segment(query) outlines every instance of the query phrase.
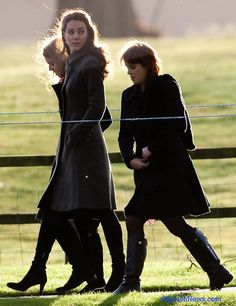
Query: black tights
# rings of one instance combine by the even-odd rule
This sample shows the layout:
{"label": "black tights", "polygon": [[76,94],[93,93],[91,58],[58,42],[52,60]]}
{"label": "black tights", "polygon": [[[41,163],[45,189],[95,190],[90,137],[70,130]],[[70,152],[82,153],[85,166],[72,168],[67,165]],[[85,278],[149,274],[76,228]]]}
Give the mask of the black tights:
{"label": "black tights", "polygon": [[36,247],[36,251],[34,261],[42,261],[45,265],[53,245],[56,239],[62,248],[68,252],[69,252],[75,248],[75,244],[86,244],[90,236],[97,238],[100,249],[101,245],[100,238],[97,232],[99,221],[91,219],[83,220],[83,222],[76,224],[77,232],[79,233],[79,237],[76,232],[67,220],[67,216],[63,213],[52,211],[47,211],[47,213],[43,216],[40,228]]}
{"label": "black tights", "polygon": [[[81,209],[77,219],[75,217],[75,222],[79,232],[83,234],[84,228],[88,234],[90,230],[94,236],[97,231],[98,225],[101,223],[106,240],[112,260],[113,267],[118,266],[124,265],[124,256],[122,235],[122,231],[121,226],[116,214],[113,210],[106,209],[94,210]],[[89,229],[86,229],[86,222],[89,226]],[[91,225],[93,220],[93,226]],[[88,223],[88,219],[90,222]],[[94,256],[94,254],[91,255]]]}
{"label": "black tights", "polygon": [[43,217],[39,232],[34,261],[46,265],[47,260],[56,239],[62,248],[72,255],[73,255],[74,244],[81,242],[87,255],[88,259],[94,267],[98,276],[103,274],[103,252],[100,237],[98,231],[98,227],[101,222],[112,260],[113,267],[124,265],[124,257],[122,235],[122,230],[118,218],[113,210],[103,209],[105,210],[80,210],[78,215],[74,219],[75,226],[80,237],[80,242],[78,237],[76,237],[75,232],[70,225],[65,214],[53,211],[48,211]]}
{"label": "black tights", "polygon": [[[172,217],[166,218],[159,219],[167,228],[172,234],[180,238],[180,239],[184,239],[188,237],[189,233],[193,231],[193,227],[189,225],[186,221],[184,217],[180,216],[176,217]],[[130,238],[137,237],[138,239],[144,237],[144,223],[148,220],[139,218],[132,216],[128,215],[126,219],[126,225],[128,234],[128,238]]]}

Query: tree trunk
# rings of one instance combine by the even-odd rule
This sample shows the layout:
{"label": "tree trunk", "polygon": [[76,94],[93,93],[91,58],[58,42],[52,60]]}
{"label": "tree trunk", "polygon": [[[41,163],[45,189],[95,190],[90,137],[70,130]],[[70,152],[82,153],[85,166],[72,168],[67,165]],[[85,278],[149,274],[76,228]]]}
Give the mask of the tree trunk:
{"label": "tree trunk", "polygon": [[97,24],[99,32],[102,36],[107,37],[121,37],[134,36],[142,34],[138,27],[134,10],[132,5],[131,0],[66,0],[68,1],[61,0],[57,0],[58,13],[61,9],[70,8],[74,8],[78,7],[82,8],[91,15],[93,21]]}

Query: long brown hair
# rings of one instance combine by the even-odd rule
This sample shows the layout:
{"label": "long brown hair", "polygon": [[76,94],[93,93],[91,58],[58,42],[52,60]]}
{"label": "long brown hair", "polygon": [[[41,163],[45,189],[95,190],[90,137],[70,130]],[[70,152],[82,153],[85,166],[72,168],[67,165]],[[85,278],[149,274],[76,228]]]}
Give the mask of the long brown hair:
{"label": "long brown hair", "polygon": [[109,64],[112,62],[109,58],[107,49],[105,46],[98,43],[99,33],[96,25],[92,20],[90,15],[82,9],[78,8],[74,9],[67,9],[63,11],[60,18],[57,23],[57,32],[61,35],[64,47],[64,51],[69,55],[70,51],[66,42],[64,36],[68,22],[72,20],[76,20],[84,22],[86,26],[88,33],[88,39],[86,44],[84,48],[88,48],[100,61],[102,65],[103,73],[104,77],[108,76],[109,70]]}

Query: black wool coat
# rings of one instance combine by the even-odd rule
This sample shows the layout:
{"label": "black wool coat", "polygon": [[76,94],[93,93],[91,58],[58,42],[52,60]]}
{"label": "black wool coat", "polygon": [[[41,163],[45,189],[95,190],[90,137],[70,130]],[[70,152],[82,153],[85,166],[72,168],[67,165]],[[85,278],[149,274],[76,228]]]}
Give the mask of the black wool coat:
{"label": "black wool coat", "polygon": [[58,95],[62,121],[60,137],[53,169],[48,186],[40,200],[38,206],[41,210],[50,209],[61,211],[72,211],[79,209],[116,209],[114,186],[108,154],[102,131],[110,125],[109,121],[101,128],[100,122],[104,115],[104,113],[109,116],[109,111],[105,111],[105,100],[102,69],[98,58],[89,50],[82,50],[71,55],[68,60],[65,79],[62,88],[61,94],[58,90],[59,84],[54,89]]}
{"label": "black wool coat", "polygon": [[[149,162],[149,166],[143,170],[134,170],[135,189],[134,194],[125,209],[125,213],[143,218],[159,218],[188,215],[201,215],[209,212],[209,203],[201,186],[187,149],[192,150],[195,148],[189,119],[178,82],[171,76],[167,74],[155,77],[143,93],[138,85],[134,85],[126,89],[122,94],[121,109],[121,118],[119,136],[118,138],[120,150],[127,167],[130,167],[129,163],[132,158],[137,157],[142,158],[142,148],[147,146],[152,153]],[[148,121],[144,118],[150,118]]]}

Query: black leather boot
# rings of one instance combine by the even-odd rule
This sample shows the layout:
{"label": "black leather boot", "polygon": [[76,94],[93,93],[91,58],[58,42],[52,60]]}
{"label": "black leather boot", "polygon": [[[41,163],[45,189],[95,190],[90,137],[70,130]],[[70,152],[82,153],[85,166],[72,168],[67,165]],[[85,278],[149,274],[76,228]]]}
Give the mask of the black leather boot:
{"label": "black leather boot", "polygon": [[203,233],[198,229],[194,228],[192,232],[188,234],[187,238],[181,238],[184,244],[202,268],[208,275],[210,282],[210,290],[221,290],[224,285],[229,283],[233,279],[233,275],[222,265],[220,264],[220,260],[219,258]]}
{"label": "black leather boot", "polygon": [[60,245],[66,254],[70,264],[72,265],[72,273],[69,279],[64,286],[56,288],[56,292],[59,294],[64,294],[68,291],[80,286],[83,282],[87,282],[89,284],[97,279],[96,275],[92,272],[92,268],[89,262],[89,260],[86,256],[85,251],[80,239],[80,236],[75,225],[74,220],[65,221],[65,225],[61,227],[62,232],[57,238]]}
{"label": "black leather boot", "polygon": [[140,275],[141,275],[146,257],[147,251],[147,240],[144,238],[139,239],[135,237],[133,237],[128,239],[127,246],[127,261],[124,274],[123,281],[118,288],[114,291],[113,290],[113,294],[120,294],[127,293],[131,291],[141,291],[140,284]]}
{"label": "black leather boot", "polygon": [[12,282],[7,283],[7,286],[12,289],[20,291],[25,291],[31,287],[36,285],[40,285],[39,295],[40,293],[40,296],[43,292],[44,287],[47,281],[46,268],[45,264],[47,260],[48,256],[48,254],[43,254],[41,260],[40,261],[34,260],[29,270],[22,280],[18,283]]}
{"label": "black leather boot", "polygon": [[104,287],[106,283],[105,282],[104,278],[103,263],[103,250],[99,233],[98,234],[97,228],[99,224],[99,222],[97,222],[97,226],[95,223],[97,221],[93,220],[89,220],[91,221],[86,223],[94,223],[96,226],[94,229],[91,225],[91,230],[86,231],[83,229],[79,230],[79,231],[81,238],[82,243],[84,247],[85,253],[88,257],[93,269],[97,277],[97,279],[87,284],[79,293],[81,294],[94,291],[98,288]]}
{"label": "black leather boot", "polygon": [[125,269],[125,258],[123,245],[122,234],[121,228],[119,222],[117,227],[113,230],[113,228],[109,228],[109,229],[104,231],[105,236],[106,240],[108,246],[112,261],[112,272],[108,281],[104,288],[106,292],[113,292],[122,282]]}
{"label": "black leather boot", "polygon": [[72,274],[67,282],[64,286],[56,288],[56,292],[59,294],[64,294],[73,289],[79,286],[84,282],[86,281],[89,284],[94,282],[95,280],[96,282],[96,275],[86,276],[82,273],[81,269],[77,268],[73,268]]}
{"label": "black leather boot", "polygon": [[42,294],[45,285],[47,281],[46,268],[46,263],[48,259],[51,249],[55,240],[55,231],[56,223],[57,221],[55,217],[51,218],[49,212],[46,217],[42,219],[42,222],[40,228],[36,249],[35,256],[31,266],[29,270],[22,280],[17,283],[11,282],[7,283],[7,286],[12,289],[20,291],[25,291],[31,287],[36,285],[40,285],[40,289],[39,294]]}

